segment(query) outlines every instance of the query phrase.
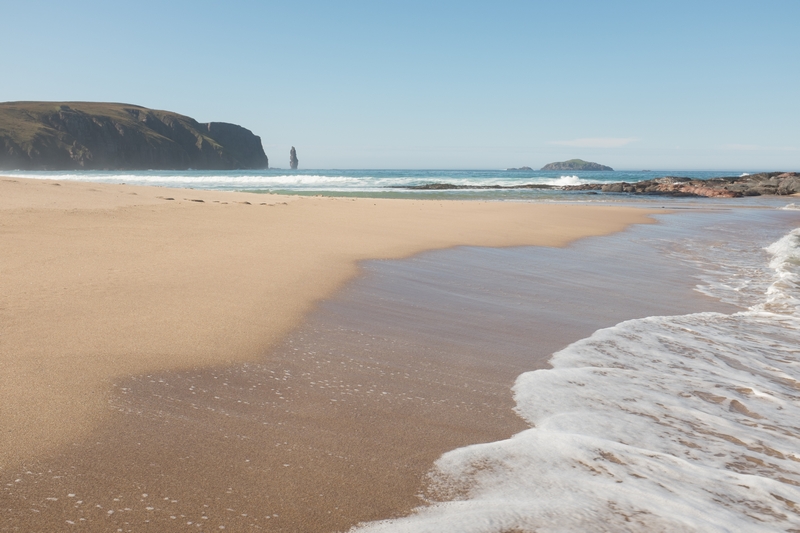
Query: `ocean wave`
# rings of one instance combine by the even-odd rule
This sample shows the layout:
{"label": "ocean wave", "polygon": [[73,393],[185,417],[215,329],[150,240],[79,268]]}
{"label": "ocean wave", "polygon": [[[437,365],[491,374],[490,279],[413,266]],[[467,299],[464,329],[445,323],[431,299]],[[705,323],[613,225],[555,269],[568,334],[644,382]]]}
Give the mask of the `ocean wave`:
{"label": "ocean wave", "polygon": [[[652,179],[652,172],[590,172],[561,175],[557,173],[536,171],[519,173],[503,171],[475,170],[362,170],[344,169],[291,171],[280,169],[213,171],[188,170],[92,171],[2,171],[3,176],[76,181],[87,181],[168,187],[289,193],[328,192],[332,194],[375,193],[382,196],[388,190],[434,184],[449,184],[458,186],[449,192],[437,190],[437,195],[496,197],[529,199],[533,196],[546,197],[551,191],[532,188],[507,191],[521,185],[541,185],[562,186]],[[701,171],[693,173],[700,177],[713,177],[720,173]],[[406,191],[409,194],[429,195],[430,190]],[[497,185],[505,190],[490,190]]]}
{"label": "ocean wave", "polygon": [[370,182],[375,183],[376,179],[368,177],[363,178],[359,177],[315,175],[272,175],[242,174],[169,174],[165,173],[153,174],[142,173],[84,174],[65,173],[61,174],[48,174],[44,176],[32,176],[28,174],[19,175],[12,173],[5,173],[11,177],[40,177],[53,180],[78,181],[95,181],[125,183],[164,184],[172,184],[179,186],[188,184],[209,185],[225,185],[232,186],[241,185],[282,186],[346,184]]}
{"label": "ocean wave", "polygon": [[403,175],[377,176],[368,174],[362,175],[311,174],[295,173],[289,174],[258,172],[226,173],[202,172],[161,172],[148,172],[107,173],[103,172],[81,173],[68,172],[60,173],[5,173],[11,177],[29,177],[68,181],[91,181],[172,187],[188,187],[205,189],[307,191],[355,192],[360,191],[382,191],[388,188],[401,188],[432,183],[447,183],[458,186],[493,186],[512,187],[516,185],[532,183],[560,186],[565,185],[575,185],[591,182],[575,176],[562,176],[556,179],[540,177],[522,179],[499,176],[462,177],[454,176],[433,176]]}
{"label": "ocean wave", "polygon": [[794,230],[765,249],[773,256],[769,267],[775,271],[775,279],[766,292],[766,301],[750,308],[754,311],[762,311],[800,317],[800,228]]}
{"label": "ocean wave", "polygon": [[601,330],[553,355],[552,368],[521,374],[514,387],[518,413],[534,427],[507,440],[465,447],[445,454],[437,462],[430,482],[441,499],[405,518],[368,524],[357,531],[499,533],[507,531],[783,531],[800,527],[800,450],[800,360],[800,229],[796,229],[768,247],[770,283],[748,310],[733,314],[705,313],[632,320]]}
{"label": "ocean wave", "polygon": [[578,185],[590,182],[587,180],[582,180],[577,176],[572,176],[562,176],[554,180],[546,180],[545,183],[549,185],[559,186]]}

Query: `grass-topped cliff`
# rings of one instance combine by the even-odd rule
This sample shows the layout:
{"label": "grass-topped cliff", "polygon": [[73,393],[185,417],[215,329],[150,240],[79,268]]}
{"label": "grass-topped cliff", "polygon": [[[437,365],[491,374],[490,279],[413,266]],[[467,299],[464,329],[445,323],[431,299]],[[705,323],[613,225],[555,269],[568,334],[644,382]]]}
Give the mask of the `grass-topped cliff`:
{"label": "grass-topped cliff", "polygon": [[259,137],[243,127],[222,122],[200,123],[190,117],[167,111],[154,110],[134,105],[114,103],[66,102],[0,102],[0,169],[55,170],[96,169],[119,170],[154,169],[205,169],[214,170],[267,168],[268,162]]}

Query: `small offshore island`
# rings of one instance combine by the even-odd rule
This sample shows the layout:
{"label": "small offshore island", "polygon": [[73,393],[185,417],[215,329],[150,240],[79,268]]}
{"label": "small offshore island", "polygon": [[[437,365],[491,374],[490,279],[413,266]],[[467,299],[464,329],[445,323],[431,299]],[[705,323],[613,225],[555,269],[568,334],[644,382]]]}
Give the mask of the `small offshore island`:
{"label": "small offshore island", "polygon": [[[593,162],[589,162],[579,159],[572,159],[567,161],[550,163],[539,169],[542,171],[558,171],[562,170],[585,171],[613,171],[613,168]],[[516,168],[507,168],[506,171],[531,171],[534,169],[528,166],[524,166]]]}
{"label": "small offshore island", "polygon": [[155,110],[131,104],[86,102],[31,102],[0,102],[0,169],[44,170],[231,170],[268,168],[268,159],[263,149],[260,138],[242,126],[221,122],[198,123],[195,119],[169,111]]}
{"label": "small offshore island", "polygon": [[613,171],[613,168],[593,162],[589,162],[579,159],[572,159],[567,161],[550,163],[541,168],[542,171],[561,171],[565,170],[576,171]]}

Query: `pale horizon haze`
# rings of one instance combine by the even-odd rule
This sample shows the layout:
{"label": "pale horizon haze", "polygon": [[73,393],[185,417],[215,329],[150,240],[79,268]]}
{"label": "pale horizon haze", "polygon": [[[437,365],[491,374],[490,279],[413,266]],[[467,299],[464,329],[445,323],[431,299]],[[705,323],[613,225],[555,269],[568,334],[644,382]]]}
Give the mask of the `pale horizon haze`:
{"label": "pale horizon haze", "polygon": [[135,3],[34,1],[21,3],[2,0],[3,30],[0,34],[0,101],[37,100],[122,102],[178,112],[203,122],[218,121],[238,123],[260,136],[272,167],[288,167],[289,147],[296,146],[301,168],[406,168],[487,169],[526,166],[538,168],[552,161],[579,158],[629,170],[800,170],[800,68],[800,48],[795,37],[800,7],[798,0],[749,2],[735,1],[398,2],[140,1]]}

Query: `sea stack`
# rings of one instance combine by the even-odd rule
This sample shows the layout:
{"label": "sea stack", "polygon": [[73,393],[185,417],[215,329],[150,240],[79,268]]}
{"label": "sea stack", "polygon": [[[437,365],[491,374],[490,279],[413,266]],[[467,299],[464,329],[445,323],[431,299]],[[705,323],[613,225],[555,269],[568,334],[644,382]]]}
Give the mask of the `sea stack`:
{"label": "sea stack", "polygon": [[293,169],[297,169],[299,161],[298,160],[295,147],[292,146],[290,152],[290,168]]}

